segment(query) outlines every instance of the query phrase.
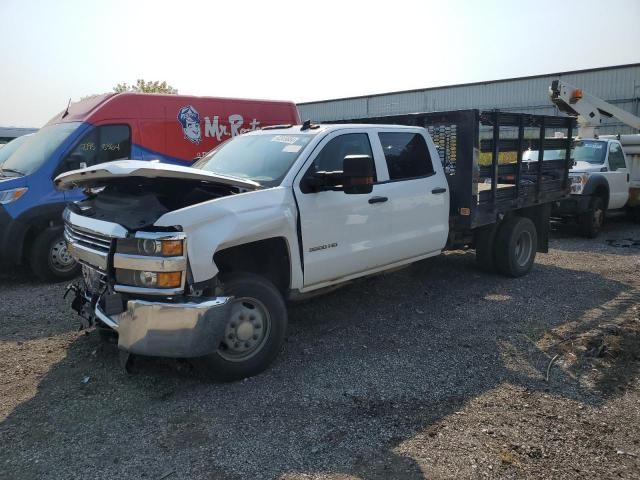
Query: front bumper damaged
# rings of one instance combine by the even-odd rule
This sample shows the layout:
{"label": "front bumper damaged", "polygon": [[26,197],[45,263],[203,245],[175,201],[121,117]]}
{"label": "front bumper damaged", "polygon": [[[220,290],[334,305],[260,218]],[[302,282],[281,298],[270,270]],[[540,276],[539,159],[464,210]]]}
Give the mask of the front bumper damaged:
{"label": "front bumper damaged", "polygon": [[[83,278],[81,282],[70,286],[67,290],[76,293],[71,306],[83,320],[83,327],[89,327],[100,322],[118,333],[118,346],[122,350],[136,355],[182,358],[190,358],[202,356],[216,352],[221,342],[230,313],[232,296],[207,297],[185,296],[188,266],[186,254],[186,238],[183,232],[129,232],[121,225],[80,215],[67,209],[64,214],[65,226],[65,237],[70,252],[82,265]],[[182,242],[182,253],[174,256],[142,255],[118,251],[118,242],[130,238],[157,241],[178,240]],[[170,288],[135,286],[118,280],[118,272],[148,272],[157,274],[164,272],[180,273],[182,284]]]}
{"label": "front bumper damaged", "polygon": [[217,351],[225,331],[225,326],[231,309],[231,297],[204,298],[201,302],[170,303],[141,300],[128,300],[124,311],[116,315],[106,315],[98,303],[95,307],[95,317],[118,333],[118,345],[120,349],[139,355],[181,358],[189,358],[203,356]]}

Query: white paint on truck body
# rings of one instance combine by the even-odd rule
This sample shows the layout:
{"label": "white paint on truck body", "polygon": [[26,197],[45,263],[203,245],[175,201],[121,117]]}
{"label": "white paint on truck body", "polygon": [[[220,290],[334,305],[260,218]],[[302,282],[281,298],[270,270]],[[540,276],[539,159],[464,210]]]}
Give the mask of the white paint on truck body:
{"label": "white paint on truck body", "polygon": [[[214,253],[227,248],[279,236],[286,240],[291,266],[291,290],[310,291],[438,254],[444,249],[448,238],[449,189],[437,151],[426,130],[420,127],[356,125],[320,126],[315,138],[306,146],[279,186],[220,198],[167,213],[154,222],[159,227],[180,226],[187,235],[190,264],[195,282],[201,282],[214,277],[219,271],[213,260]],[[300,182],[328,143],[338,137],[352,134],[365,134],[370,142],[378,179],[370,194],[348,195],[341,191],[301,192]],[[391,181],[383,150],[377,135],[382,132],[416,133],[424,138],[433,166],[433,173],[423,177]],[[378,196],[387,197],[385,203],[369,203],[370,199]],[[274,134],[277,130],[251,132],[246,135]],[[282,135],[292,135],[291,129],[282,129]],[[298,237],[298,227],[301,232],[301,243]]]}

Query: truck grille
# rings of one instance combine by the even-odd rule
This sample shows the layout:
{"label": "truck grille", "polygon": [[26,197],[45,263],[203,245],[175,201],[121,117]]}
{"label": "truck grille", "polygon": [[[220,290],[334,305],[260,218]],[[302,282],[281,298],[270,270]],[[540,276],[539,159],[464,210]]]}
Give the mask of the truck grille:
{"label": "truck grille", "polygon": [[111,248],[112,240],[110,237],[93,232],[77,228],[66,222],[65,227],[65,236],[67,237],[67,241],[85,247],[98,251],[105,254],[108,254]]}

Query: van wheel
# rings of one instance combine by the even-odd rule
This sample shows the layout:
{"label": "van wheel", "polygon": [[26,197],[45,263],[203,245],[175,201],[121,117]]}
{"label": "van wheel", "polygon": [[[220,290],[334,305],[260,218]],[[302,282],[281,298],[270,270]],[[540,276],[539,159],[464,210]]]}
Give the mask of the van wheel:
{"label": "van wheel", "polygon": [[474,241],[476,265],[481,270],[488,273],[494,273],[496,269],[495,260],[495,254],[494,243],[496,230],[494,225],[481,228],[476,231]]}
{"label": "van wheel", "polygon": [[38,278],[44,281],[53,282],[58,282],[68,280],[76,277],[79,273],[80,269],[79,265],[68,252],[66,242],[63,236],[63,227],[50,227],[41,232],[36,238],[31,248],[29,258],[31,269]]}
{"label": "van wheel", "polygon": [[513,277],[519,277],[524,275],[530,271],[534,262],[537,250],[537,232],[534,224],[530,219],[523,217],[513,217],[503,223],[496,236],[495,244],[495,255],[496,265],[499,272],[505,275]]}
{"label": "van wheel", "polygon": [[593,238],[597,237],[601,230],[605,219],[605,210],[603,198],[599,196],[593,196],[590,201],[588,211],[580,215],[579,220],[580,229],[583,235],[588,238]]}
{"label": "van wheel", "polygon": [[225,328],[224,336],[217,352],[196,360],[206,375],[216,380],[231,381],[253,376],[265,370],[275,358],[279,352],[285,337],[287,322],[287,311],[283,297],[271,282],[260,276],[248,273],[232,273],[222,278],[225,294],[233,297],[230,316]]}

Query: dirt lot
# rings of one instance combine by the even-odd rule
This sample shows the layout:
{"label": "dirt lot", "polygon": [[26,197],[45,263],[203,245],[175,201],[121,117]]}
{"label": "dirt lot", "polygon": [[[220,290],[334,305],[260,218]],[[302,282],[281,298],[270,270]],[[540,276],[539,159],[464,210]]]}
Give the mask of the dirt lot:
{"label": "dirt lot", "polygon": [[320,299],[292,306],[287,344],[274,366],[260,376],[231,385],[205,382],[186,364],[168,360],[140,359],[132,376],[120,370],[116,347],[100,343],[95,333],[76,332],[78,323],[62,298],[63,285],[40,285],[24,271],[0,273],[0,478],[23,479],[47,478],[260,479],[585,478],[640,478],[640,241],[640,227],[612,219],[598,241],[579,239],[567,227],[554,232],[551,254],[539,256],[531,275],[515,281],[475,271],[472,253],[450,254],[389,275],[366,280]]}

